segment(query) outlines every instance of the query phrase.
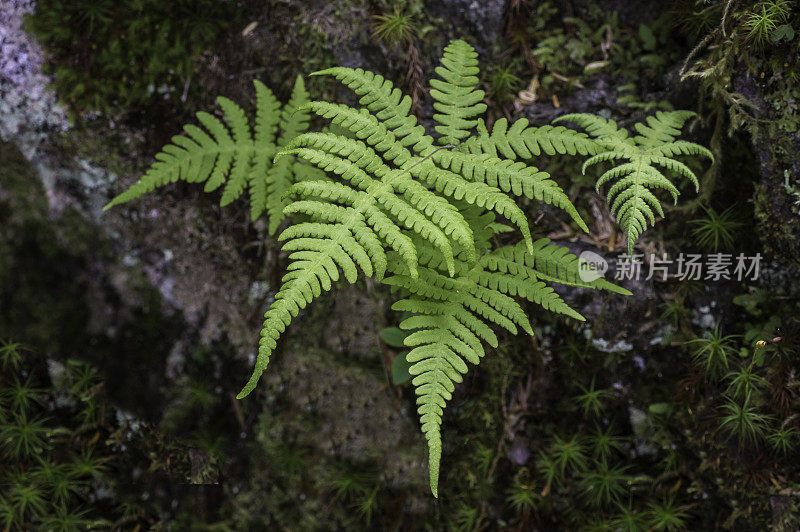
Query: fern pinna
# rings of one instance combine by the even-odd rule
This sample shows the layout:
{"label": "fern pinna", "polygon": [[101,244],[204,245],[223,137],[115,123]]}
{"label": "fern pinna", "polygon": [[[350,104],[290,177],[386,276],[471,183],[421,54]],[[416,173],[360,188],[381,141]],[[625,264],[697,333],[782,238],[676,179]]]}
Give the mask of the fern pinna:
{"label": "fern pinna", "polygon": [[650,189],[663,189],[670,193],[675,204],[680,191],[657,167],[671,171],[689,180],[699,191],[699,184],[696,176],[689,167],[673,157],[680,155],[701,155],[713,160],[713,154],[704,147],[694,143],[676,139],[686,121],[696,113],[686,111],[660,112],[646,119],[647,124],[638,123],[633,126],[639,134],[629,138],[627,130],[619,128],[613,121],[589,114],[571,114],[560,117],[555,120],[572,122],[586,129],[599,145],[599,151],[584,163],[583,172],[590,166],[607,161],[623,160],[627,162],[615,166],[601,175],[596,184],[597,191],[603,185],[616,180],[607,193],[607,199],[612,213],[625,233],[629,254],[633,253],[634,244],[647,227],[655,224],[655,212],[663,217],[664,213],[660,202]]}
{"label": "fern pinna", "polygon": [[[533,127],[523,118],[511,124],[500,118],[489,131],[481,116],[486,108],[478,82],[477,54],[466,42],[454,40],[446,47],[429,92],[434,100],[436,137],[429,135],[410,112],[413,101],[382,76],[360,69],[337,67],[314,73],[332,76],[354,91],[359,98],[360,108],[323,101],[300,102],[295,96],[282,114],[283,135],[273,144],[277,119],[264,87],[257,83],[258,104],[254,139],[238,106],[220,99],[233,133],[232,139],[220,122],[205,114],[197,115],[214,137],[188,125],[185,137],[176,137],[142,179],[108,206],[121,203],[163,184],[180,179],[203,182],[212,190],[228,179],[222,202],[238,196],[249,184],[254,217],[266,209],[271,219],[278,215],[269,207],[283,201],[282,215],[296,215],[279,237],[288,256],[287,272],[265,316],[254,372],[238,397],[243,398],[255,388],[282,334],[299,312],[342,277],[352,284],[362,275],[372,276],[400,295],[393,308],[408,313],[400,326],[411,333],[405,338],[421,423],[429,448],[430,485],[437,496],[442,440],[440,434],[443,411],[462,375],[484,355],[483,343],[496,346],[499,340],[492,326],[533,334],[522,299],[577,320],[584,320],[550,287],[552,283],[629,293],[601,278],[586,282],[578,274],[581,262],[565,248],[543,239],[534,240],[524,211],[516,204],[515,195],[542,201],[562,210],[584,231],[588,229],[566,194],[548,174],[527,163],[541,153],[598,157],[608,150],[610,140],[558,126]],[[311,114],[327,119],[347,133],[301,132]],[[271,173],[302,164],[325,172],[315,176],[277,180]],[[493,247],[498,233],[517,233],[518,244]],[[678,154],[682,145],[676,140],[673,149]]]}
{"label": "fern pinna", "polygon": [[440,252],[419,241],[419,276],[413,278],[403,263],[390,255],[389,269],[393,275],[384,279],[384,283],[402,289],[404,296],[391,307],[396,310],[414,313],[399,324],[402,329],[413,331],[404,341],[410,350],[406,356],[411,365],[412,383],[416,388],[418,411],[429,448],[430,486],[436,496],[442,445],[440,430],[443,411],[454,390],[454,384],[461,381],[468,368],[464,360],[476,365],[484,355],[483,341],[496,348],[499,340],[490,325],[497,325],[516,335],[519,328],[532,335],[533,331],[524,309],[514,298],[526,299],[550,311],[583,321],[584,317],[569,306],[547,283],[555,283],[614,291],[623,295],[629,292],[601,278],[590,282],[583,282],[579,275],[580,261],[565,248],[541,239],[534,242],[531,250],[523,243],[491,249],[491,241],[496,234],[510,230],[506,225],[494,223],[494,214],[471,206],[464,206],[463,211],[475,233],[475,241],[480,257],[477,261],[468,261],[464,255],[456,256],[456,276],[449,276]]}
{"label": "fern pinna", "polygon": [[254,80],[256,95],[256,112],[253,134],[243,109],[229,99],[220,96],[217,100],[228,126],[209,113],[199,112],[196,117],[205,129],[190,124],[184,127],[184,135],[178,135],[156,155],[156,162],[134,185],[111,201],[104,209],[136,199],[158,187],[181,180],[196,183],[205,183],[204,190],[211,193],[224,185],[220,204],[225,206],[241,196],[246,187],[249,191],[251,212],[251,219],[255,220],[266,211],[268,216],[269,232],[274,234],[284,217],[283,211],[286,206],[285,192],[297,180],[322,177],[318,171],[289,157],[273,163],[274,154],[293,138],[308,129],[310,113],[298,109],[309,101],[302,78],[297,76],[289,103],[282,107],[271,90],[258,80]]}

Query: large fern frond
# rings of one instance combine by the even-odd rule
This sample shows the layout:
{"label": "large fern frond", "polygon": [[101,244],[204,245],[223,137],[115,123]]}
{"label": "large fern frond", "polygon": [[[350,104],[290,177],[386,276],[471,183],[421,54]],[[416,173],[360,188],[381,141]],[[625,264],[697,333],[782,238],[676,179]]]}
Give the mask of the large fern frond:
{"label": "large fern frond", "polygon": [[[638,123],[633,126],[639,134],[631,137],[611,120],[587,114],[571,114],[560,117],[555,121],[570,121],[586,129],[601,148],[583,164],[583,171],[593,165],[608,161],[615,162],[616,166],[602,174],[596,184],[597,192],[606,183],[614,183],[607,191],[607,201],[627,239],[628,252],[632,254],[635,242],[642,233],[656,222],[656,214],[663,217],[664,213],[661,203],[653,191],[658,188],[667,191],[675,204],[680,191],[664,174],[661,168],[688,179],[699,191],[699,183],[691,168],[673,158],[679,155],[700,155],[713,160],[713,155],[709,150],[697,144],[677,139],[684,124],[694,113],[686,111],[659,112],[646,119],[646,124]],[[621,165],[615,161],[624,161]]]}
{"label": "large fern frond", "polygon": [[[565,193],[548,174],[528,164],[528,160],[541,154],[592,155],[591,164],[610,159],[625,146],[609,149],[610,137],[624,143],[626,136],[612,122],[587,124],[593,137],[559,126],[531,127],[525,119],[510,125],[502,118],[488,131],[480,115],[486,110],[478,83],[477,53],[463,41],[453,41],[446,49],[432,85],[436,139],[410,113],[412,101],[384,77],[359,69],[337,67],[315,73],[333,75],[357,94],[361,108],[325,102],[309,102],[299,77],[289,102],[282,110],[269,89],[256,82],[257,108],[253,132],[242,109],[226,99],[219,99],[227,125],[206,113],[197,115],[205,129],[187,125],[185,136],[175,137],[141,181],[109,205],[116,205],[176,179],[205,183],[208,191],[224,186],[221,203],[228,204],[249,188],[252,217],[268,212],[270,233],[276,231],[285,215],[294,221],[279,237],[288,256],[287,272],[265,316],[255,368],[238,397],[248,395],[256,386],[282,334],[299,312],[342,278],[353,284],[361,274],[371,276],[403,293],[393,308],[414,313],[400,325],[411,332],[406,341],[421,422],[429,447],[431,489],[436,496],[442,451],[441,428],[443,410],[470,363],[477,364],[484,355],[483,342],[497,347],[496,325],[514,334],[521,330],[534,334],[522,300],[575,320],[584,320],[552,287],[553,283],[628,293],[601,278],[586,283],[580,276],[581,261],[565,249],[544,239],[533,241],[527,217],[512,196],[543,201],[564,210],[584,231],[586,226]],[[690,142],[663,139],[681,125],[677,117],[644,124],[625,147],[647,149],[650,163],[687,176],[690,170],[671,157],[694,152]],[[327,133],[305,133],[312,112],[353,133],[349,136]],[[513,228],[523,236],[518,244],[494,249],[497,234]],[[496,221],[495,213],[511,224]]]}
{"label": "large fern frond", "polygon": [[[410,112],[411,100],[384,77],[363,70],[338,67],[315,73],[335,76],[359,96],[360,109],[326,102],[311,102],[302,107],[351,132],[354,138],[312,132],[295,137],[278,155],[291,154],[336,176],[336,183],[300,183],[291,188],[296,200],[288,205],[286,213],[302,213],[312,218],[316,230],[343,217],[362,220],[361,233],[369,234],[372,247],[389,249],[378,266],[373,253],[362,259],[380,277],[384,268],[390,275],[382,281],[407,295],[393,307],[416,313],[401,326],[414,331],[407,339],[423,430],[429,443],[431,487],[436,494],[441,450],[440,426],[443,408],[467,367],[465,361],[477,363],[483,354],[482,341],[497,346],[497,338],[490,325],[497,325],[515,334],[520,329],[533,334],[525,310],[514,298],[526,299],[550,311],[583,320],[547,283],[561,283],[626,292],[601,279],[587,283],[578,276],[579,259],[546,241],[533,241],[525,214],[509,195],[513,194],[541,200],[564,209],[583,230],[587,229],[570,200],[548,174],[519,161],[541,154],[596,154],[601,148],[585,134],[560,127],[528,128],[528,121],[518,121],[511,128],[501,119],[489,134],[479,116],[486,109],[477,86],[477,54],[464,42],[454,42],[447,48],[437,72],[443,79],[432,81],[438,147]],[[290,315],[268,311],[256,372],[243,393],[252,389]],[[490,252],[493,234],[510,228],[494,221],[494,212],[508,220],[522,233],[523,243]],[[317,293],[307,288],[301,303],[307,303]],[[302,264],[292,271],[301,272],[314,264]],[[469,138],[472,129],[477,129],[477,136]]]}
{"label": "large fern frond", "polygon": [[[511,196],[523,196],[561,207],[583,230],[587,229],[568,197],[548,174],[528,164],[528,160],[541,154],[591,155],[587,165],[620,158],[661,167],[692,179],[691,171],[673,156],[698,153],[696,145],[676,139],[686,115],[660,115],[637,128],[638,135],[631,139],[611,121],[573,116],[593,137],[558,126],[531,127],[524,118],[511,125],[501,118],[489,132],[480,116],[485,110],[478,84],[477,53],[463,41],[453,41],[446,49],[432,85],[436,139],[410,114],[412,100],[383,77],[363,70],[338,67],[315,73],[335,76],[359,96],[360,109],[327,102],[309,102],[301,78],[297,80],[289,103],[282,108],[268,88],[256,82],[256,115],[252,132],[243,110],[228,99],[218,99],[226,124],[206,112],[197,114],[202,127],[190,125],[165,148],[145,175],[106,208],[135,198],[159,186],[179,180],[204,183],[208,192],[222,187],[223,206],[250,190],[252,218],[267,212],[271,234],[286,216],[294,222],[278,236],[288,257],[287,272],[265,315],[254,372],[238,396],[242,398],[255,388],[282,334],[299,312],[342,278],[353,284],[361,274],[373,276],[402,294],[393,308],[414,313],[400,324],[412,333],[405,339],[423,432],[428,442],[431,489],[437,495],[442,444],[441,425],[445,406],[470,363],[477,364],[484,355],[483,342],[497,347],[496,325],[516,335],[519,329],[533,333],[523,300],[572,319],[584,320],[552,287],[553,283],[629,293],[601,278],[586,282],[580,278],[581,260],[547,239],[533,240],[526,215]],[[618,217],[634,216],[627,202],[628,176],[646,174],[648,186],[661,186],[673,193],[677,192],[664,176],[623,165],[600,180],[620,179],[610,191]],[[312,113],[353,134],[305,133]],[[494,249],[498,234],[517,229],[523,241]],[[511,223],[496,221],[495,213]]]}

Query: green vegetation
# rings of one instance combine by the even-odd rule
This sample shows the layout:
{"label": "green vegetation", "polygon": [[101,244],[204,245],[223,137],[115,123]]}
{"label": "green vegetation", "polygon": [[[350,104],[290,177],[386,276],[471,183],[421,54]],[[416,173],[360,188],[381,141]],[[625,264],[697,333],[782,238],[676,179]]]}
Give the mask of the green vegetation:
{"label": "green vegetation", "polygon": [[[579,275],[580,262],[568,250],[543,239],[533,241],[526,215],[511,198],[512,194],[546,202],[564,210],[585,232],[587,228],[569,199],[548,174],[515,159],[529,159],[541,153],[595,154],[586,164],[623,157],[631,162],[607,173],[600,181],[630,173],[608,193],[613,197],[622,185],[631,187],[617,196],[627,201],[618,207],[631,251],[649,216],[653,224],[652,204],[664,215],[654,196],[642,186],[666,187],[676,200],[677,190],[649,162],[661,165],[693,179],[690,169],[669,157],[678,154],[709,154],[702,146],[674,139],[690,112],[660,113],[643,125],[636,125],[640,135],[629,141],[613,122],[584,114],[565,117],[583,124],[597,140],[561,127],[530,127],[524,118],[511,125],[500,119],[489,132],[480,116],[486,109],[478,82],[477,53],[464,41],[454,41],[446,48],[437,72],[441,79],[431,79],[438,139],[428,136],[410,113],[412,101],[381,76],[360,69],[334,68],[316,73],[334,76],[361,96],[362,109],[324,102],[311,102],[298,108],[328,119],[357,138],[327,133],[305,133],[293,138],[275,154],[275,166],[293,156],[340,177],[343,182],[316,180],[296,182],[287,192],[296,198],[282,212],[310,218],[290,226],[281,236],[291,264],[264,322],[255,370],[239,398],[253,391],[280,336],[296,314],[338,281],[340,268],[349,284],[358,281],[358,270],[400,290],[403,296],[392,308],[413,313],[399,327],[413,332],[403,341],[410,350],[406,356],[417,392],[423,432],[428,440],[431,488],[436,496],[442,447],[440,429],[444,406],[467,370],[464,359],[476,365],[484,354],[482,341],[496,347],[499,340],[488,324],[498,325],[516,335],[518,327],[533,335],[527,314],[512,297],[519,296],[556,313],[583,320],[546,282],[626,292],[601,278],[586,282]],[[220,150],[219,145],[235,146],[223,125],[204,113],[198,117],[219,138],[216,144],[197,128],[186,129],[194,142],[176,136],[160,160],[136,185],[110,202],[109,207],[134,199],[158,185],[180,179],[207,181],[207,190],[221,185],[230,167],[230,175],[222,200],[223,206],[240,195],[246,183],[263,182],[266,163],[249,165],[254,152],[258,161],[273,155],[271,142],[259,140],[270,149],[255,147],[241,109],[222,98],[237,146],[233,156]],[[509,220],[524,238],[519,244],[494,247],[491,240],[513,228],[495,221],[495,213]],[[263,117],[275,116],[265,97],[259,99],[256,135],[267,129]]]}
{"label": "green vegetation", "polygon": [[[800,519],[800,312],[797,277],[800,231],[797,133],[800,129],[800,9],[788,0],[676,0],[667,4],[514,0],[483,5],[396,0],[169,2],[40,2],[27,22],[45,46],[58,95],[80,119],[67,132],[45,133],[31,165],[12,143],[0,143],[0,338],[17,338],[34,351],[0,339],[0,530],[145,530],[759,530],[794,531]],[[622,281],[632,296],[611,283],[581,279],[582,262],[566,249],[610,258],[612,283],[625,251],[642,260],[640,277]],[[680,253],[733,258],[728,277],[687,279]],[[108,207],[154,193],[161,195],[93,218],[111,188],[119,194]],[[757,278],[736,279],[737,255],[761,257]],[[110,183],[84,180],[86,160],[119,176]],[[252,398],[234,396],[254,361]],[[207,109],[169,141],[168,132],[198,109]],[[257,353],[255,324],[263,307],[269,308]],[[665,255],[673,261],[668,275],[649,275]]]}
{"label": "green vegetation", "polygon": [[76,114],[95,110],[110,114],[143,106],[165,98],[178,100],[189,84],[199,55],[210,48],[238,20],[236,3],[226,0],[180,0],[169,2],[154,0],[44,0],[36,2],[36,10],[27,20],[27,26],[53,58],[52,70],[58,95]]}
{"label": "green vegetation", "polygon": [[711,249],[716,252],[721,249],[730,250],[733,246],[735,231],[742,226],[742,223],[736,220],[734,213],[735,206],[732,206],[719,213],[712,208],[703,208],[706,214],[706,217],[691,221],[696,226],[692,233],[696,244],[702,248]]}
{"label": "green vegetation", "polygon": [[271,90],[256,79],[257,110],[253,134],[244,112],[239,106],[227,98],[221,97],[216,100],[222,109],[229,128],[211,114],[200,112],[197,117],[211,135],[195,125],[184,126],[185,136],[179,135],[156,156],[158,162],[134,185],[107,205],[105,209],[136,199],[158,187],[181,180],[193,183],[204,182],[204,192],[212,192],[224,185],[220,203],[224,206],[239,198],[245,189],[249,190],[251,219],[255,220],[266,211],[269,219],[269,233],[274,234],[282,221],[287,203],[285,196],[294,183],[307,179],[320,178],[320,173],[307,165],[295,161],[294,157],[284,157],[272,163],[274,155],[308,127],[310,113],[305,106],[309,99],[302,80],[298,75],[290,100],[282,109]]}
{"label": "green vegetation", "polygon": [[584,163],[583,172],[588,167],[602,162],[620,160],[626,161],[603,173],[597,181],[596,189],[599,193],[600,186],[613,182],[606,195],[612,213],[625,233],[629,254],[633,253],[635,242],[649,225],[655,225],[655,213],[664,218],[664,212],[659,201],[650,189],[664,189],[671,195],[676,205],[679,191],[662,173],[659,167],[677,174],[687,179],[699,190],[699,182],[691,168],[673,158],[679,155],[700,155],[713,160],[713,156],[709,150],[697,144],[676,139],[685,123],[695,113],[683,111],[659,112],[647,119],[647,124],[637,123],[634,127],[639,134],[629,138],[627,130],[620,130],[614,122],[596,116],[581,114],[571,114],[560,117],[556,121],[574,122],[587,130],[597,141],[599,148],[596,154]]}
{"label": "green vegetation", "polygon": [[618,12],[607,10],[592,2],[566,9],[558,3],[550,1],[534,2],[516,0],[509,6],[517,6],[513,16],[510,12],[505,40],[515,52],[510,64],[514,66],[514,75],[528,81],[528,88],[518,94],[525,104],[535,101],[552,102],[558,108],[559,100],[589,86],[598,79],[612,72],[619,80],[617,104],[632,111],[673,110],[670,102],[644,94],[641,89],[664,75],[670,61],[679,58],[678,49],[672,41],[669,18],[663,15],[645,24],[631,27],[622,22]]}
{"label": "green vegetation", "polygon": [[[0,340],[0,486],[4,487],[0,495],[0,525],[5,530],[25,530],[31,527],[49,530],[73,530],[110,525],[91,510],[90,498],[97,491],[92,482],[107,471],[107,463],[113,458],[98,439],[102,432],[99,402],[99,389],[96,372],[81,362],[71,361],[61,368],[57,388],[43,386],[44,379],[30,354],[18,343]],[[57,397],[59,402],[69,404],[70,416],[58,415],[63,424],[52,419]]]}

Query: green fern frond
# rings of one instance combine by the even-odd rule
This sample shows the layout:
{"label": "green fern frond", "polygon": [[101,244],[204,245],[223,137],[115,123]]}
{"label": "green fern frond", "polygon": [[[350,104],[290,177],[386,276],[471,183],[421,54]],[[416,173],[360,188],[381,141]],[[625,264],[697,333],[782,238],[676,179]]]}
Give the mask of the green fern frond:
{"label": "green fern frond", "polygon": [[[220,97],[217,101],[224,111],[226,120],[236,135],[234,140],[228,129],[220,120],[205,112],[198,113],[197,117],[206,130],[190,124],[184,127],[185,136],[175,136],[172,140],[156,157],[156,161],[140,180],[127,190],[112,200],[105,209],[136,199],[158,187],[180,180],[191,182],[206,182],[205,189],[209,193],[224,184],[227,176],[231,177],[223,196],[223,202],[228,202],[238,188],[240,193],[246,178],[245,169],[253,152],[253,145],[244,113],[236,104],[225,98]],[[266,155],[270,158],[275,150]]]}
{"label": "green fern frond", "polygon": [[[489,134],[478,115],[485,109],[477,85],[475,52],[463,41],[449,46],[437,72],[444,80],[433,80],[439,149],[410,112],[411,100],[381,76],[360,69],[334,68],[315,73],[333,75],[360,96],[361,109],[325,102],[309,102],[303,108],[351,132],[355,139],[328,133],[302,133],[279,152],[275,162],[291,154],[336,176],[336,181],[295,183],[286,197],[294,197],[283,212],[288,215],[302,213],[312,220],[284,232],[290,254],[290,273],[267,314],[255,372],[240,397],[253,389],[279,337],[297,311],[332,284],[337,266],[348,280],[356,278],[358,269],[381,280],[384,270],[390,274],[381,281],[405,294],[392,308],[415,314],[401,322],[401,328],[411,331],[406,340],[423,432],[428,440],[431,488],[436,495],[442,447],[440,428],[444,408],[470,362],[476,365],[484,354],[482,343],[498,345],[492,324],[516,334],[519,328],[533,334],[525,309],[514,298],[526,299],[548,310],[579,320],[585,319],[555,292],[550,282],[630,293],[600,278],[586,283],[580,276],[581,260],[545,239],[533,242],[526,215],[509,195],[522,195],[563,208],[583,229],[587,228],[568,198],[548,174],[517,160],[545,153],[597,155],[604,146],[584,134],[560,126],[530,127],[525,119],[509,126],[501,119]],[[505,218],[520,230],[524,242],[492,251],[492,237],[511,228],[495,221],[493,212]],[[467,139],[470,130],[477,127],[478,135]],[[339,259],[325,255],[336,251]]]}
{"label": "green fern frond", "polygon": [[591,137],[598,139],[611,136],[615,136],[622,139],[627,138],[628,134],[627,130],[621,129],[618,127],[615,121],[598,116],[585,113],[575,113],[562,116],[557,118],[553,122],[569,121],[577,125],[586,130]]}
{"label": "green fern frond", "polygon": [[387,284],[404,287],[421,295],[400,300],[392,308],[417,313],[400,324],[400,328],[415,331],[406,338],[405,343],[411,349],[406,356],[411,366],[409,371],[414,377],[411,383],[415,386],[422,430],[428,442],[430,483],[434,496],[438,496],[438,480],[442,446],[440,429],[443,411],[447,401],[451,399],[455,383],[462,381],[462,375],[468,371],[464,359],[476,365],[484,354],[481,344],[482,339],[495,346],[498,340],[484,320],[488,320],[516,332],[515,321],[532,332],[521,308],[510,298],[499,292],[483,288],[476,284],[463,291],[451,291],[435,286],[435,279],[430,279],[431,283],[410,282],[410,277],[396,276],[387,278]]}
{"label": "green fern frond", "polygon": [[457,40],[450,42],[444,50],[440,65],[435,70],[442,80],[434,79],[430,80],[431,88],[430,95],[435,100],[434,109],[439,112],[432,117],[438,124],[434,128],[441,136],[437,141],[444,145],[457,144],[470,135],[469,130],[477,125],[477,117],[486,111],[486,104],[482,103],[485,92],[477,89],[479,68],[476,51],[464,41]]}
{"label": "green fern frond", "polygon": [[654,116],[650,116],[646,118],[647,125],[640,123],[634,124],[634,128],[640,134],[634,137],[634,139],[638,145],[646,147],[653,147],[674,141],[681,134],[681,130],[686,121],[695,116],[696,113],[689,111],[673,111],[667,112],[659,111]]}
{"label": "green fern frond", "polygon": [[571,286],[607,290],[624,295],[631,295],[631,292],[601,278],[587,282],[582,280],[580,274],[582,260],[571,254],[567,248],[551,243],[549,239],[543,238],[534,242],[533,253],[529,253],[520,245],[502,247],[484,256],[482,261],[488,269],[514,275],[534,278],[547,282]]}
{"label": "green fern frond", "polygon": [[496,212],[507,219],[519,228],[528,247],[532,247],[532,239],[526,215],[510,197],[499,189],[481,182],[468,182],[461,175],[436,166],[429,160],[412,167],[410,171],[413,176],[418,178],[445,196]]}
{"label": "green fern frond", "polygon": [[[542,239],[534,242],[532,255],[522,243],[487,252],[474,264],[468,264],[456,258],[456,277],[447,277],[441,253],[424,242],[415,242],[419,255],[419,277],[412,279],[402,260],[391,251],[388,255],[388,270],[394,274],[385,279],[384,283],[402,290],[407,296],[392,305],[394,310],[415,313],[400,324],[401,329],[413,331],[404,342],[409,350],[407,357],[417,394],[423,432],[428,442],[431,490],[436,495],[442,448],[440,428],[443,411],[456,385],[468,369],[465,361],[477,365],[484,354],[482,341],[496,347],[497,337],[490,326],[498,325],[515,335],[520,327],[529,334],[533,333],[525,311],[514,298],[524,298],[550,311],[583,321],[583,317],[566,303],[547,283],[555,283],[609,290],[624,294],[629,292],[601,278],[588,282],[581,281],[579,274],[581,261],[566,249]],[[476,214],[476,208],[465,209],[465,217],[473,228],[477,249],[482,249],[494,232],[484,229],[493,225],[492,213]]]}
{"label": "green fern frond", "polygon": [[346,105],[317,101],[305,104],[306,108],[323,118],[328,119],[334,124],[350,131],[359,139],[365,142],[382,155],[385,160],[401,167],[412,158],[412,154],[404,144],[398,140],[393,131],[389,130],[382,121],[380,121],[366,109],[354,109]]}
{"label": "green fern frond", "polygon": [[267,209],[268,185],[267,175],[272,166],[272,158],[274,152],[280,117],[280,104],[272,92],[260,81],[254,80],[256,91],[256,113],[254,129],[255,133],[254,141],[255,149],[253,160],[253,177],[250,181],[251,217],[254,220]]}
{"label": "green fern frond", "polygon": [[509,129],[507,119],[501,117],[493,126],[490,134],[481,118],[477,122],[477,134],[464,142],[458,150],[438,153],[434,156],[437,163],[458,172],[462,168],[464,177],[471,180],[477,178],[508,193],[542,201],[560,208],[567,212],[583,231],[589,232],[587,227],[562,189],[551,179],[549,174],[520,162],[516,162],[517,158],[528,160],[541,154],[594,155],[602,148],[585,134],[559,126],[531,127],[527,119],[516,120]]}
{"label": "green fern frond", "polygon": [[646,119],[646,123],[636,123],[633,128],[640,134],[629,138],[627,130],[619,129],[613,121],[588,114],[571,114],[560,117],[555,121],[570,121],[586,129],[600,147],[598,153],[586,160],[582,169],[607,161],[625,161],[602,174],[596,184],[597,192],[605,184],[614,182],[606,194],[611,213],[615,216],[627,239],[628,251],[632,255],[635,242],[642,233],[656,222],[656,214],[663,217],[664,213],[661,203],[652,190],[662,189],[668,192],[676,204],[680,191],[662,172],[659,167],[688,180],[699,190],[699,183],[693,171],[687,166],[673,157],[680,155],[699,155],[713,160],[713,156],[709,150],[697,144],[677,139],[685,122],[695,114],[689,111],[660,112]]}
{"label": "green fern frond", "polygon": [[548,173],[527,165],[523,162],[497,158],[488,154],[474,154],[442,150],[433,156],[435,162],[445,169],[450,169],[473,181],[484,183],[503,192],[538,200],[551,204],[564,210],[587,233],[588,229],[568,197]]}
{"label": "green fern frond", "polygon": [[204,192],[212,192],[222,187],[220,205],[225,206],[238,199],[247,188],[250,198],[251,219],[255,220],[267,210],[269,220],[269,233],[274,234],[283,219],[284,202],[281,198],[292,184],[307,173],[317,178],[323,177],[307,166],[299,166],[290,157],[273,164],[273,159],[278,149],[308,128],[310,112],[299,109],[309,100],[302,79],[299,75],[295,83],[290,102],[282,109],[274,94],[261,82],[254,80],[256,95],[256,113],[253,132],[242,108],[227,98],[219,97],[217,102],[222,111],[225,123],[208,113],[200,112],[196,115],[202,127],[190,124],[185,126],[183,135],[177,135],[156,156],[156,161],[136,183],[113,199],[104,209],[134,200],[159,187],[182,180],[192,183],[205,183]]}
{"label": "green fern frond", "polygon": [[517,119],[509,129],[508,122],[504,117],[494,123],[491,133],[487,130],[482,118],[478,120],[477,129],[477,135],[472,137],[462,144],[465,149],[476,154],[485,153],[497,157],[498,153],[504,157],[514,160],[518,157],[522,159],[530,159],[543,153],[547,155],[563,154],[574,155],[592,155],[597,153],[600,148],[596,142],[583,133],[560,126],[547,125],[538,127],[529,126],[529,121],[524,118]]}
{"label": "green fern frond", "polygon": [[329,291],[338,279],[340,267],[348,282],[356,283],[359,267],[368,276],[378,273],[386,266],[382,247],[364,221],[364,213],[355,208],[337,206],[320,202],[296,202],[289,205],[287,214],[302,212],[316,217],[325,223],[302,223],[291,226],[282,233],[279,240],[287,240],[282,249],[290,252],[288,272],[281,281],[281,287],[265,316],[255,368],[251,377],[237,397],[242,399],[254,389],[267,366],[278,339],[295,316],[324,291]]}
{"label": "green fern frond", "polygon": [[[416,118],[411,115],[401,116],[402,112],[409,113],[410,100],[405,104],[407,98],[388,81],[378,75],[358,69],[335,68],[322,71],[316,74],[332,74],[362,96],[360,103],[368,108],[358,110],[342,105],[336,105],[313,101],[308,107],[316,113],[349,130],[379,153],[387,165],[392,164],[405,172],[397,175],[410,174],[443,195],[477,205],[501,214],[518,226],[527,242],[531,242],[530,231],[526,217],[521,209],[502,190],[484,183],[469,181],[462,175],[433,164],[438,155],[448,153],[447,148],[433,148],[433,138],[426,135],[422,126],[416,125]],[[557,193],[549,184],[538,180],[535,191],[531,188],[532,195],[537,193],[544,198],[552,198]],[[413,153],[407,149],[408,144],[412,146]]]}

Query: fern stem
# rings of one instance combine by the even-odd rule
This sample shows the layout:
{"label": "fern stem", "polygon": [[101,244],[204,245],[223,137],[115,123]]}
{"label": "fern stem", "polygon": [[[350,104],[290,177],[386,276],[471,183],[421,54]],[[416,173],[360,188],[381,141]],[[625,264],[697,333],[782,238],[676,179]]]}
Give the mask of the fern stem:
{"label": "fern stem", "polygon": [[436,148],[427,155],[409,167],[402,170],[400,173],[392,177],[398,178],[406,173],[410,173],[413,169],[426,161],[432,157],[441,150],[446,149],[452,149],[456,147],[455,145],[447,145]]}

